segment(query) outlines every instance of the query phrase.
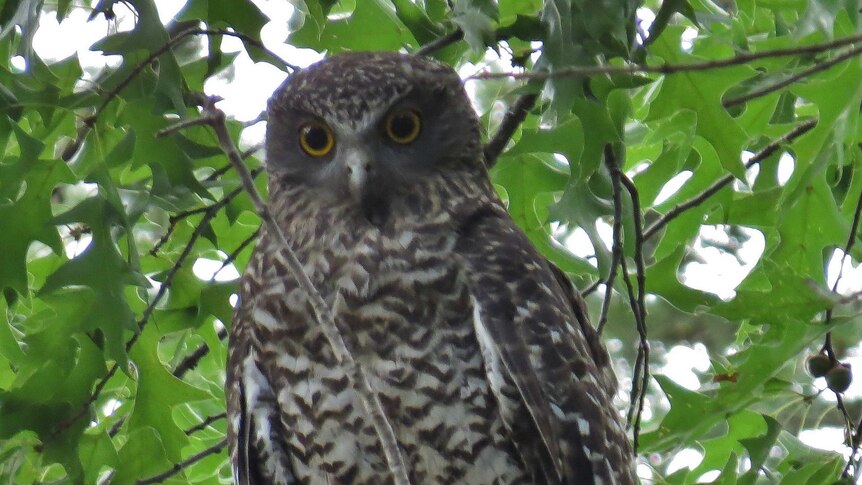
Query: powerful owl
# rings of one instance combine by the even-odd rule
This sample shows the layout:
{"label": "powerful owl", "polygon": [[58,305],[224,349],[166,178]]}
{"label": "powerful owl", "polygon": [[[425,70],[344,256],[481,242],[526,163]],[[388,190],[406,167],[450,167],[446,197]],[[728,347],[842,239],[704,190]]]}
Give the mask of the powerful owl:
{"label": "powerful owl", "polygon": [[[428,59],[393,53],[355,53],[335,56],[289,76],[269,101],[266,152],[270,210],[318,292],[330,307],[350,353],[363,368],[393,430],[412,484],[591,484],[634,483],[633,457],[618,414],[611,402],[617,387],[607,354],[597,340],[581,300],[565,275],[540,255],[508,215],[489,179],[483,156],[479,123],[458,76],[451,68]],[[386,484],[394,481],[373,423],[315,317],[308,296],[290,273],[278,239],[264,230],[244,275],[230,339],[227,384],[230,450],[237,484]]]}

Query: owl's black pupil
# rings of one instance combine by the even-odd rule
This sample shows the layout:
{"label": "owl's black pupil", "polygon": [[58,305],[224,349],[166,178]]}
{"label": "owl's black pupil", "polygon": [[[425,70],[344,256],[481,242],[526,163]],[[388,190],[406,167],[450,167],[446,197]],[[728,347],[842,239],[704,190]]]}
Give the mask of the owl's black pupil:
{"label": "owl's black pupil", "polygon": [[395,115],[391,120],[390,125],[391,134],[398,138],[407,138],[411,136],[415,129],[415,121],[413,117],[407,114]]}
{"label": "owl's black pupil", "polygon": [[329,144],[329,136],[326,130],[320,127],[310,127],[305,130],[304,136],[307,146],[314,150],[322,150]]}

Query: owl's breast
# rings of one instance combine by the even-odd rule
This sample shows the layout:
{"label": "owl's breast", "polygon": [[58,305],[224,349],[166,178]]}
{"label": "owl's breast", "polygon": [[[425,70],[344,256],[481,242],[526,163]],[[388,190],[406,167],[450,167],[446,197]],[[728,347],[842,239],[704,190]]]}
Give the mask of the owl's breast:
{"label": "owl's breast", "polygon": [[[452,231],[416,226],[395,231],[335,236],[325,244],[297,250],[310,277],[332,310],[337,324],[354,358],[363,365],[393,427],[415,483],[516,483],[527,478],[509,442],[486,379],[481,353],[474,334],[469,289],[451,253],[456,239]],[[289,430],[287,441],[294,450],[294,473],[311,481],[341,477],[344,483],[379,483],[386,466],[376,434],[347,376],[341,371],[301,292],[285,279],[273,286],[283,295],[279,302],[266,301],[260,315],[283,315],[284,332],[271,334],[262,344],[278,364],[272,372],[279,377],[277,398]]]}

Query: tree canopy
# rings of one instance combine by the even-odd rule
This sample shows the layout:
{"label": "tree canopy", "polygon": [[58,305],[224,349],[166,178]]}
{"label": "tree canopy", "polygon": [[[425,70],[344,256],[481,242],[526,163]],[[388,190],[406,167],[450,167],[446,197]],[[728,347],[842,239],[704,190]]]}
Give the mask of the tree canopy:
{"label": "tree canopy", "polygon": [[[862,474],[857,447],[862,439],[862,393],[845,364],[860,355],[862,278],[853,275],[862,252],[857,242],[862,198],[860,107],[862,103],[862,32],[859,2],[827,0],[308,0],[268,6],[291,12],[286,42],[297,52],[334,53],[359,50],[393,50],[432,56],[461,73],[488,135],[485,149],[494,182],[515,220],[535,245],[587,295],[594,321],[609,346],[622,384],[618,399],[639,455],[639,475],[646,483],[852,483]],[[230,158],[244,161],[259,192],[265,195],[264,155],[255,141],[240,144],[241,133],[266,121],[225,118],[207,80],[232,81],[239,55],[290,73],[298,63],[260,33],[271,21],[260,4],[249,0],[187,0],[174,16],[159,17],[166,5],[157,1],[5,0],[0,9],[0,309],[0,479],[12,483],[226,483],[232,475],[225,450],[224,364],[237,283],[262,221]],[[79,54],[48,60],[34,43],[41,23],[82,13],[115,26],[89,48],[101,63]],[[826,429],[844,430],[820,445],[838,452],[813,448],[805,433]],[[227,38],[240,40],[242,50],[226,49]],[[700,355],[708,364],[695,367],[692,355]],[[685,381],[674,366],[694,373]]]}

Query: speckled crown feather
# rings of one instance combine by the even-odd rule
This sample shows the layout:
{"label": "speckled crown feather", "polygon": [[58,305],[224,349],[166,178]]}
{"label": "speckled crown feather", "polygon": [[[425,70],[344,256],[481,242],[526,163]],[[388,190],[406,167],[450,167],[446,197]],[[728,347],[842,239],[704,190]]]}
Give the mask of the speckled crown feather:
{"label": "speckled crown feather", "polygon": [[390,104],[396,99],[406,96],[413,88],[429,92],[436,90],[463,90],[460,78],[451,67],[427,58],[389,52],[363,52],[340,54],[321,61],[291,75],[276,91],[269,102],[269,112],[290,108],[297,108],[324,116],[347,120],[359,119],[368,112]]}

